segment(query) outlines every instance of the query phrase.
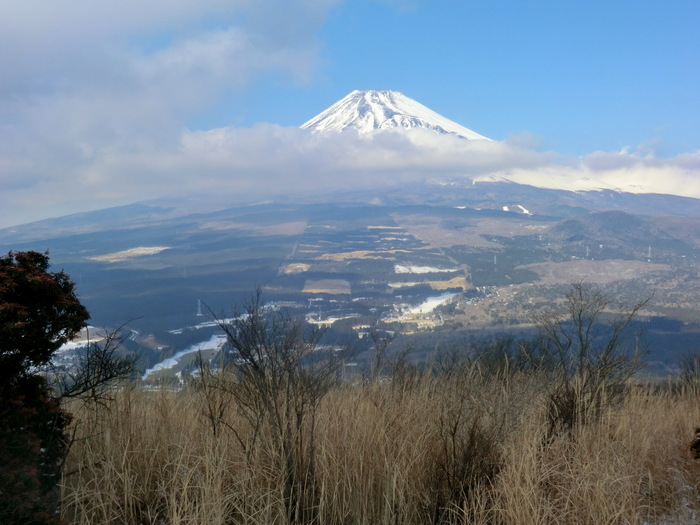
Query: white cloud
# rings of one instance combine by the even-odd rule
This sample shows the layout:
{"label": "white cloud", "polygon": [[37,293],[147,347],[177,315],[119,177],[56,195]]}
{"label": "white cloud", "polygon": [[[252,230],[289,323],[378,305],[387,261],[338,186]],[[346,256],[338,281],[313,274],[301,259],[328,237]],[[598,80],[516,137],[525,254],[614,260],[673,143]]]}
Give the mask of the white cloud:
{"label": "white cloud", "polygon": [[220,184],[250,188],[261,186],[269,190],[291,191],[295,189],[303,191],[380,186],[395,186],[436,177],[476,179],[508,179],[520,183],[552,188],[580,190],[606,188],[639,193],[670,193],[700,198],[700,153],[684,155],[668,159],[637,156],[633,154],[596,152],[582,159],[567,157],[551,152],[541,152],[521,145],[520,141],[468,141],[423,130],[415,130],[409,133],[381,132],[370,138],[349,133],[311,135],[299,129],[260,125],[252,129],[229,128],[183,134],[181,154],[193,171],[204,165],[213,174],[211,179],[204,178],[212,188]]}
{"label": "white cloud", "polygon": [[492,173],[479,179],[484,180],[506,179],[520,183],[549,188],[575,190],[608,189],[634,193],[650,193],[671,194],[696,198],[700,198],[700,152],[682,155],[667,159],[660,159],[648,156],[642,157],[625,152],[594,152],[575,162],[557,162],[532,169],[516,166],[511,169]]}
{"label": "white cloud", "polygon": [[0,3],[0,123],[16,128],[40,129],[69,135],[77,126],[114,128],[116,134],[135,135],[152,133],[155,126],[165,129],[181,121],[183,116],[215,103],[226,92],[243,89],[257,78],[272,71],[284,74],[294,82],[308,82],[318,61],[319,45],[315,36],[332,1],[285,2],[281,0],[192,2],[188,0],[175,1],[115,2],[62,1],[46,2],[28,0],[19,4]]}
{"label": "white cloud", "polygon": [[[224,128],[206,131],[184,131],[175,140],[143,145],[116,143],[93,152],[88,145],[63,152],[60,164],[52,169],[49,156],[42,157],[37,150],[32,160],[13,158],[15,178],[4,182],[5,190],[0,196],[0,208],[14,213],[24,207],[31,212],[50,206],[57,214],[159,197],[205,194],[213,194],[233,200],[258,199],[283,194],[316,194],[328,191],[395,187],[429,178],[459,178],[481,180],[506,179],[535,186],[579,190],[607,188],[636,192],[673,193],[700,198],[700,154],[690,154],[668,159],[658,159],[623,153],[596,152],[582,159],[570,158],[521,146],[519,141],[469,141],[419,130],[407,134],[385,131],[371,138],[351,134],[312,134],[302,129],[260,124],[250,128]],[[21,222],[6,212],[0,220],[5,225]]]}
{"label": "white cloud", "polygon": [[[307,83],[315,71],[319,53],[317,33],[335,0],[125,0],[118,2],[96,2],[88,0],[30,0],[0,3],[0,225],[35,218],[44,214],[70,210],[75,196],[87,191],[89,198],[137,197],[143,186],[154,187],[153,183],[145,184],[138,177],[146,173],[162,182],[159,170],[175,161],[190,161],[181,150],[180,139],[185,118],[215,104],[224,94],[241,92],[268,73],[281,74],[294,83]],[[120,183],[132,175],[114,171],[121,166],[133,167],[137,184],[132,193]]]}

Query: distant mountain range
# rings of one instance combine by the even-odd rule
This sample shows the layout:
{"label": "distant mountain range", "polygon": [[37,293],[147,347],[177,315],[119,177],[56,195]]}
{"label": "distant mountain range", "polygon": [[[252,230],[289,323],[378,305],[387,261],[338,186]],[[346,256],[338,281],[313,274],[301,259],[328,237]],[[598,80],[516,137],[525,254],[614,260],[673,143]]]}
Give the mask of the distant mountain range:
{"label": "distant mountain range", "polygon": [[491,140],[444,117],[399,92],[386,90],[378,91],[359,91],[357,89],[315,117],[303,124],[300,128],[310,130],[315,133],[334,131],[339,132],[353,130],[361,134],[367,134],[377,130],[398,129],[428,129],[442,134],[458,136],[470,140]]}

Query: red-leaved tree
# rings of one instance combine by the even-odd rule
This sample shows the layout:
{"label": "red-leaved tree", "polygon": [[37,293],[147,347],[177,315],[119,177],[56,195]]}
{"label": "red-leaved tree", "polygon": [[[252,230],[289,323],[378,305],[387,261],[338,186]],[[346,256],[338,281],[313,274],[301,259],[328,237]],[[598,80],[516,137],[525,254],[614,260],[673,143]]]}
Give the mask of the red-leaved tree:
{"label": "red-leaved tree", "polygon": [[38,368],[48,363],[56,351],[84,327],[90,315],[75,295],[75,285],[64,272],[50,272],[48,255],[32,251],[13,253],[0,257],[0,465],[0,516],[4,524],[60,524],[58,513],[58,486],[61,464],[67,449],[65,430],[70,421],[70,415],[63,409]]}

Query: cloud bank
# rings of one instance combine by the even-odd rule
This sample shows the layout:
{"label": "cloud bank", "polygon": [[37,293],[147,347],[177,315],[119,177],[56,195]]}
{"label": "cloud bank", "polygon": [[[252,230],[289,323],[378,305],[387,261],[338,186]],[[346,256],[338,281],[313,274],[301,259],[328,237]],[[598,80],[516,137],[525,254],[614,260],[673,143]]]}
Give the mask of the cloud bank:
{"label": "cloud bank", "polygon": [[[583,158],[567,158],[552,152],[541,152],[514,141],[470,141],[436,135],[429,131],[415,131],[411,133],[381,132],[370,138],[351,133],[314,135],[305,130],[262,124],[249,128],[226,128],[204,131],[184,131],[175,139],[156,144],[112,144],[96,153],[90,143],[81,144],[83,151],[65,151],[58,165],[50,166],[48,156],[40,163],[36,156],[3,158],[3,172],[12,175],[3,181],[5,189],[0,197],[0,208],[7,210],[27,210],[27,220],[32,220],[32,213],[54,210],[59,214],[154,198],[214,194],[220,197],[230,196],[232,202],[292,195],[308,196],[341,190],[401,188],[404,184],[439,178],[474,180],[507,180],[536,186],[574,190],[605,188],[641,193],[670,193],[700,198],[700,154],[689,154],[663,160],[626,153],[595,152]],[[2,217],[5,226],[21,222],[5,210]]]}

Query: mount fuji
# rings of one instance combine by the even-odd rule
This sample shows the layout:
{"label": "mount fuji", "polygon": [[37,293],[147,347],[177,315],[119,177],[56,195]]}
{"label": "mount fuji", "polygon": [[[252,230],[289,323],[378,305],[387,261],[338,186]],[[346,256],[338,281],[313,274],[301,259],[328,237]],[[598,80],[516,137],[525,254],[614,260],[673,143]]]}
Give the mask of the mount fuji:
{"label": "mount fuji", "polygon": [[353,130],[362,135],[373,133],[377,130],[422,128],[431,130],[441,134],[457,136],[469,140],[491,140],[444,117],[399,92],[386,90],[378,91],[361,91],[355,90],[312,119],[303,124],[301,128],[315,133],[330,132],[342,132],[348,130]]}

